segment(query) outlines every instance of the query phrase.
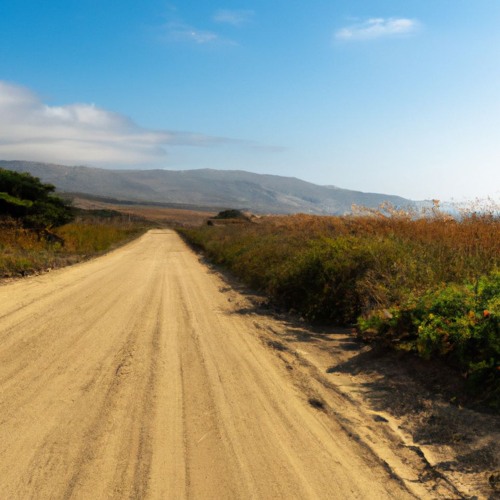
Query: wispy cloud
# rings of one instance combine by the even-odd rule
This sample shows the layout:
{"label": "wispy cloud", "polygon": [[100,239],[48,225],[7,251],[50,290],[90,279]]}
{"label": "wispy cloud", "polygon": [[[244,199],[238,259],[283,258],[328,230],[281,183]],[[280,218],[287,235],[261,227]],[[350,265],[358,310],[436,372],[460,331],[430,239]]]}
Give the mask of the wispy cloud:
{"label": "wispy cloud", "polygon": [[382,38],[415,34],[421,26],[418,20],[406,18],[372,18],[360,23],[351,25],[338,30],[335,34],[335,39],[346,41],[370,40]]}
{"label": "wispy cloud", "polygon": [[213,17],[213,20],[218,23],[229,24],[235,26],[239,26],[252,20],[254,16],[254,11],[250,10],[233,10],[221,9],[216,12]]}
{"label": "wispy cloud", "polygon": [[169,146],[192,146],[197,147],[229,144],[239,142],[230,139],[197,134],[163,130],[152,130],[141,127],[124,115],[100,108],[92,104],[77,103],[64,106],[51,106],[44,103],[30,90],[14,84],[0,81],[0,157],[7,159],[33,160],[74,164],[86,163],[101,166],[125,166],[129,165],[142,166],[164,162]]}
{"label": "wispy cloud", "polygon": [[[201,29],[183,21],[179,16],[174,16],[176,17],[162,27],[161,39],[168,42],[175,43],[189,43],[201,46],[218,46],[239,45],[235,41],[211,29]],[[213,25],[213,23],[230,25],[236,27],[238,27],[251,20],[255,13],[250,10],[234,10],[222,9],[215,12],[211,20]]]}
{"label": "wispy cloud", "polygon": [[182,23],[173,22],[166,25],[167,40],[175,42],[190,42],[201,45],[220,43],[227,43],[229,42],[216,33],[211,31],[197,29],[189,25]]}

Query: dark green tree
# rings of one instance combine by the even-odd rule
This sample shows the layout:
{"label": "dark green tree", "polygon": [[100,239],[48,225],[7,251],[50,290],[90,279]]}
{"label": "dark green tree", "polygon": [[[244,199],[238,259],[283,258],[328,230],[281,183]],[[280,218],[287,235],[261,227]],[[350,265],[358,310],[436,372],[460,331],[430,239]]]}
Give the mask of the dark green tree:
{"label": "dark green tree", "polygon": [[21,220],[22,224],[26,227],[38,230],[59,226],[69,222],[73,219],[73,210],[64,200],[53,194],[56,189],[53,185],[41,182],[39,178],[35,177],[28,173],[20,173],[0,168],[0,215],[9,216]]}

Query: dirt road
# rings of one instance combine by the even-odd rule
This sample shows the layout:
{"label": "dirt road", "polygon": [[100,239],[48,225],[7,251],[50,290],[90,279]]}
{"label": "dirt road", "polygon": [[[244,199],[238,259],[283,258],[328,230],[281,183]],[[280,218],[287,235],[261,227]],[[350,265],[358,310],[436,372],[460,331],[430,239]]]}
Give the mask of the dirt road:
{"label": "dirt road", "polygon": [[340,423],[313,405],[292,380],[291,372],[259,338],[251,315],[245,314],[221,291],[221,280],[204,266],[172,230],[155,230],[126,246],[101,258],[51,273],[0,286],[0,499],[53,498],[155,498],[160,499],[315,498],[344,499],[411,498],[411,494],[356,437],[348,434]]}

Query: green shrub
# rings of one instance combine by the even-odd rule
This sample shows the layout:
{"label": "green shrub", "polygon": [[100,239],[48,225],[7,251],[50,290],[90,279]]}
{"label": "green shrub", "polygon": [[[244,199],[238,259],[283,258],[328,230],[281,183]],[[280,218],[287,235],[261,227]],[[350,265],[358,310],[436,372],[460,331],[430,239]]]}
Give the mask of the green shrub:
{"label": "green shrub", "polygon": [[467,376],[469,389],[473,391],[481,391],[486,387],[491,393],[489,397],[490,404],[500,408],[500,272],[494,270],[491,274],[481,277],[477,283],[460,285],[452,284],[436,290],[429,291],[407,308],[393,308],[386,317],[380,311],[374,312],[367,318],[361,318],[358,322],[361,331],[383,341],[391,340],[398,346],[413,349],[426,359],[442,358],[460,370]]}

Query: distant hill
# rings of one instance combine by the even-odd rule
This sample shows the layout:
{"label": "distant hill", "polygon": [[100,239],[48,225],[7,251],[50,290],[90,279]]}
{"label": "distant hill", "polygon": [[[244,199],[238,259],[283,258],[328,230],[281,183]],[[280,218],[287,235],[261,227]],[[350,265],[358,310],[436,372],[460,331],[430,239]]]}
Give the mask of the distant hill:
{"label": "distant hill", "polygon": [[54,184],[59,192],[80,193],[138,202],[172,203],[216,207],[247,209],[257,213],[281,213],[342,214],[350,212],[352,204],[375,208],[386,201],[399,207],[412,205],[411,201],[397,196],[353,191],[330,186],[321,186],[290,177],[257,174],[243,171],[236,171],[205,169],[180,171],[166,170],[110,170],[80,166],[74,167],[43,163],[19,161],[0,161],[0,167],[22,172],[28,172],[46,182]]}

